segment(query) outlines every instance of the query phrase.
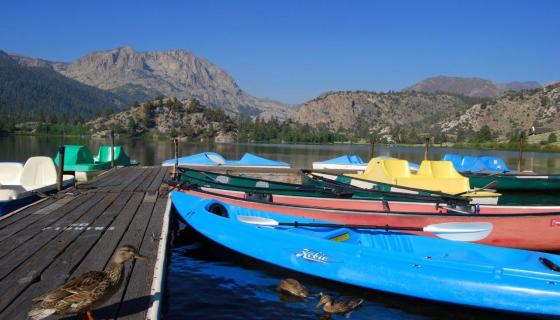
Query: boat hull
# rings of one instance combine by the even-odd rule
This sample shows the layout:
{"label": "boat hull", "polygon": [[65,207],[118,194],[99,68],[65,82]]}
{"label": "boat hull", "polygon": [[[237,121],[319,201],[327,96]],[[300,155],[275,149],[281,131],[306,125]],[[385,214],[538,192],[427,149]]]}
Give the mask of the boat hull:
{"label": "boat hull", "polygon": [[[238,215],[260,216],[286,222],[294,221],[294,217],[288,217],[271,212],[251,210],[218,202],[225,210],[225,217],[208,212],[210,205],[218,201],[194,197],[176,192],[172,192],[173,202],[183,220],[204,236],[234,251],[282,267],[311,275],[367,288],[438,301],[485,308],[533,314],[560,315],[560,288],[556,285],[560,280],[560,273],[553,272],[538,261],[542,257],[559,264],[559,256],[543,253],[494,247],[450,241],[394,232],[323,228],[264,227],[243,223],[237,220]],[[300,222],[310,222],[304,219]]]}
{"label": "boat hull", "polygon": [[[478,242],[488,245],[535,250],[560,250],[560,212],[551,212],[524,214],[520,212],[512,213],[465,214],[445,213],[415,212],[400,212],[381,210],[371,210],[365,211],[361,210],[317,208],[284,204],[278,204],[259,201],[252,201],[239,198],[193,190],[182,190],[183,193],[207,199],[215,199],[230,204],[254,210],[269,211],[285,215],[326,221],[347,224],[374,225],[404,225],[416,227],[422,227],[432,224],[450,222],[489,222],[493,224],[493,231],[489,236]],[[423,211],[431,210],[422,206]],[[433,234],[421,233],[428,236]],[[491,208],[487,210],[492,212]]]}
{"label": "boat hull", "polygon": [[384,189],[380,190],[364,190],[349,186],[334,186],[336,187],[315,185],[310,186],[265,180],[248,177],[236,176],[211,172],[199,171],[192,169],[181,169],[180,181],[192,184],[202,187],[237,191],[263,195],[275,194],[276,195],[286,195],[310,197],[333,198],[339,198],[372,199],[392,201],[429,202],[434,202],[441,201],[466,204],[469,200],[465,198],[422,192],[416,192],[412,193],[405,190],[402,192],[391,192]]}
{"label": "boat hull", "polygon": [[470,184],[474,187],[480,188],[494,181],[497,181],[497,185],[493,188],[499,191],[556,191],[560,190],[560,176],[520,175],[511,175],[508,174],[504,175],[470,175],[469,178]]}

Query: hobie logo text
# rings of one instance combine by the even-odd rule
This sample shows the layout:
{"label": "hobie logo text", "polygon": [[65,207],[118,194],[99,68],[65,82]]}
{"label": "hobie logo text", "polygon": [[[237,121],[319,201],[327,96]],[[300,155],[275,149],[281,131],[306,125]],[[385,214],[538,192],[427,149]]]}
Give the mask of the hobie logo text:
{"label": "hobie logo text", "polygon": [[300,257],[306,260],[316,262],[324,263],[328,263],[329,259],[328,256],[320,252],[313,251],[308,249],[304,249],[297,253],[296,252],[296,257]]}

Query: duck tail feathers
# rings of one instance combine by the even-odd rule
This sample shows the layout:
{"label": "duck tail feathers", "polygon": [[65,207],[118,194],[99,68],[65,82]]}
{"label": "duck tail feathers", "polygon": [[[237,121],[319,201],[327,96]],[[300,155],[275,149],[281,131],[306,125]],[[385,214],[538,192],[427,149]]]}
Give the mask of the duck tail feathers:
{"label": "duck tail feathers", "polygon": [[40,320],[48,317],[56,312],[56,309],[50,309],[34,308],[36,309],[32,309],[28,314],[28,319],[35,320]]}

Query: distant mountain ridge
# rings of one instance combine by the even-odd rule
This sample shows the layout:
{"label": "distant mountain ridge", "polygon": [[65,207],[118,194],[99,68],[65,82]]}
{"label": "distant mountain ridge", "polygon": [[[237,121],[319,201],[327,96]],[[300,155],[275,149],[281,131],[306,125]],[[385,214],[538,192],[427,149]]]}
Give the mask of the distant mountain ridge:
{"label": "distant mountain ridge", "polygon": [[499,84],[492,81],[480,78],[455,77],[445,76],[438,76],[425,79],[414,85],[401,90],[404,91],[411,91],[431,93],[450,93],[462,95],[470,97],[496,97],[501,95],[508,91],[516,91],[541,88],[543,86],[539,83],[534,81],[518,82],[519,81]]}
{"label": "distant mountain ridge", "polygon": [[0,116],[10,115],[14,116],[21,115],[31,116],[35,114],[37,117],[46,116],[50,118],[54,116],[59,117],[74,118],[78,117],[89,118],[94,116],[107,108],[120,109],[133,103],[116,94],[87,85],[71,79],[60,74],[51,69],[41,66],[42,62],[34,64],[23,65],[4,52],[0,50]]}
{"label": "distant mountain ridge", "polygon": [[194,98],[211,107],[220,108],[231,114],[242,114],[250,116],[258,115],[264,118],[268,118],[272,116],[284,119],[293,114],[293,110],[286,105],[273,101],[257,98],[244,92],[226,72],[210,62],[182,49],[163,51],[138,52],[127,46],[110,50],[93,52],[71,63],[51,62],[45,60],[13,55],[20,63],[29,66],[38,66],[51,68],[63,75],[82,83],[119,94],[126,94],[130,96],[137,96],[141,100],[159,95],[170,97],[175,97],[182,100]]}

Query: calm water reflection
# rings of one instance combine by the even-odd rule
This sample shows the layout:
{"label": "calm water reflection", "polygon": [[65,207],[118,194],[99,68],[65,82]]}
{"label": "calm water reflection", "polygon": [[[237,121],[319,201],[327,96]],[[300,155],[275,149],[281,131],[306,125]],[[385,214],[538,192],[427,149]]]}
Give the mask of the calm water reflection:
{"label": "calm water reflection", "polygon": [[[246,151],[260,156],[290,163],[295,167],[310,167],[312,162],[318,160],[324,160],[344,154],[358,154],[367,161],[369,154],[369,145],[350,145],[346,144],[326,145],[257,144],[207,144],[180,142],[180,154],[184,155],[207,151],[214,151],[220,153],[228,159],[239,159]],[[28,157],[36,155],[54,156],[58,146],[64,143],[69,144],[85,144],[95,153],[100,144],[109,144],[109,140],[68,137],[5,136],[0,138],[0,161],[25,161]],[[173,145],[171,141],[167,140],[135,139],[117,139],[116,143],[124,146],[127,153],[144,165],[151,165],[158,164],[173,156]],[[536,172],[543,173],[560,173],[560,153],[550,153],[526,152],[523,156],[523,166],[525,170],[531,169]],[[439,159],[446,153],[457,153],[476,156],[489,155],[502,157],[510,168],[517,168],[517,152],[501,151],[458,150],[434,147],[430,152],[430,159]],[[420,147],[385,147],[377,146],[376,155],[385,155],[420,162],[424,156],[424,149]]]}

